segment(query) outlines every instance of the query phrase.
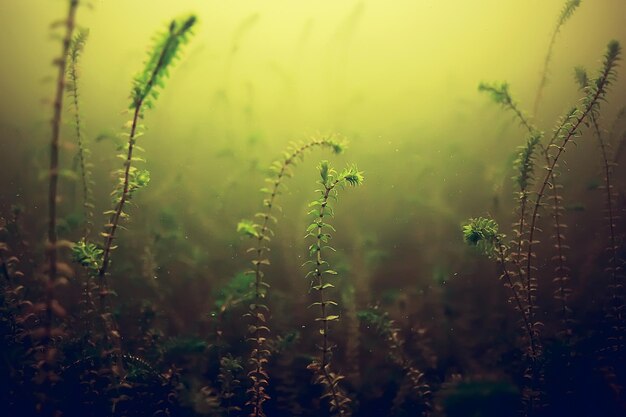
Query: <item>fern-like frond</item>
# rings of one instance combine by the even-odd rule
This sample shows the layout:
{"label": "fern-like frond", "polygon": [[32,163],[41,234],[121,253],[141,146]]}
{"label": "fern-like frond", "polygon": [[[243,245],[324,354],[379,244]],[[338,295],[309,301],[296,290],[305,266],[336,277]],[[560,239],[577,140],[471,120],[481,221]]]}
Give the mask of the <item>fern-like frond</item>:
{"label": "fern-like frond", "polygon": [[169,70],[175,60],[179,58],[181,47],[188,43],[197,19],[195,15],[192,15],[172,20],[166,31],[158,34],[155,38],[155,44],[150,50],[142,71],[135,76],[131,96],[131,101],[130,108],[133,109],[144,106],[148,108],[152,107],[159,94],[159,90],[163,88],[165,81],[169,74]]}

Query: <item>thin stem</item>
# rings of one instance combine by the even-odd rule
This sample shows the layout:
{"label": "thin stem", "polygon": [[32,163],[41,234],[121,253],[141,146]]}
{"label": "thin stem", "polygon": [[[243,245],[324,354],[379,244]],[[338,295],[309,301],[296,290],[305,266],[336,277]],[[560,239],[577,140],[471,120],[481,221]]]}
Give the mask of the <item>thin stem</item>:
{"label": "thin stem", "polygon": [[513,282],[511,274],[508,270],[506,264],[505,249],[499,238],[496,242],[498,246],[498,260],[502,269],[503,277],[506,279],[507,285],[511,290],[517,309],[520,313],[529,339],[529,343],[530,351],[534,358],[536,353],[536,344],[531,325],[522,303],[522,300]]}
{"label": "thin stem", "polygon": [[81,176],[83,192],[83,206],[85,219],[84,224],[83,238],[86,242],[91,232],[91,209],[89,181],[86,165],[86,156],[84,148],[83,138],[81,126],[78,79],[76,56],[72,56],[69,74],[72,81],[72,85],[71,92],[74,109],[74,114],[75,134],[77,139],[78,149],[78,154],[81,172]]}
{"label": "thin stem", "polygon": [[324,185],[325,189],[321,202],[319,213],[316,242],[317,246],[316,263],[316,276],[319,289],[319,299],[321,315],[321,324],[320,333],[322,333],[322,344],[320,368],[330,390],[332,401],[336,405],[340,415],[344,415],[345,413],[333,380],[328,369],[330,350],[328,344],[328,322],[326,308],[328,302],[325,298],[324,289],[324,283],[321,268],[324,262],[322,256],[322,235],[323,221],[330,194],[342,179],[336,179],[328,185]]}
{"label": "thin stem", "polygon": [[66,29],[62,44],[62,56],[57,59],[58,71],[54,104],[54,113],[52,121],[52,133],[50,153],[48,208],[49,208],[47,253],[48,261],[48,278],[46,290],[45,336],[44,341],[46,345],[50,342],[52,329],[52,306],[54,298],[54,287],[57,276],[57,232],[56,219],[58,178],[59,142],[65,84],[67,57],[75,25],[75,17],[78,4],[78,0],[70,0],[68,14],[65,24]]}

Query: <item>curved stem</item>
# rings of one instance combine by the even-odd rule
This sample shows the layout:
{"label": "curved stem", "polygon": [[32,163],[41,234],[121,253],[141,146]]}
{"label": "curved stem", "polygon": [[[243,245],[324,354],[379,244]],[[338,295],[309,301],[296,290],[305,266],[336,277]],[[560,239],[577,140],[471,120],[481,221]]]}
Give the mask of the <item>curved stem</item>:
{"label": "curved stem", "polygon": [[255,256],[253,262],[255,279],[254,283],[255,301],[252,317],[254,322],[254,334],[251,339],[254,344],[253,349],[254,369],[251,375],[253,397],[252,401],[253,411],[251,415],[255,417],[262,417],[264,414],[262,405],[265,399],[264,389],[259,379],[261,375],[266,383],[268,379],[265,375],[263,363],[267,360],[267,351],[263,349],[262,329],[267,327],[255,310],[260,307],[263,296],[262,288],[264,284],[262,268],[264,255],[268,248],[263,243],[269,239],[269,224],[275,204],[275,200],[279,193],[280,188],[290,166],[308,150],[317,146],[329,146],[333,144],[327,139],[316,139],[295,148],[282,162],[272,186],[271,192],[265,203],[265,210],[262,215],[263,219],[259,233],[256,239]]}
{"label": "curved stem", "polygon": [[534,302],[532,283],[532,265],[534,238],[538,214],[542,199],[558,162],[566,147],[578,131],[583,122],[592,111],[597,102],[604,93],[608,78],[612,70],[612,65],[606,65],[600,77],[597,82],[597,88],[594,94],[586,104],[582,112],[576,119],[563,138],[561,146],[559,146],[556,154],[547,167],[547,171],[539,189],[533,210],[530,225],[526,264],[526,280],[528,311],[528,319],[534,327],[534,313],[533,308]]}

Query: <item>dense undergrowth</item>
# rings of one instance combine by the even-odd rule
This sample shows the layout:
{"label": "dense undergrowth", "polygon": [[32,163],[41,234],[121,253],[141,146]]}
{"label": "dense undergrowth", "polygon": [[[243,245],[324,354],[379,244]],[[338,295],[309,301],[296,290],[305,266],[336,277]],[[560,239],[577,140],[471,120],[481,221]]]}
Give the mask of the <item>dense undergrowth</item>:
{"label": "dense undergrowth", "polygon": [[[198,23],[194,14],[174,19],[155,37],[144,66],[131,83],[129,118],[118,142],[117,157],[123,164],[111,174],[115,184],[97,175],[81,102],[81,56],[89,50],[88,30],[80,28],[79,1],[71,0],[62,26],[62,52],[54,64],[58,72],[54,99],[50,152],[47,238],[40,243],[24,220],[30,207],[14,205],[0,213],[0,392],[1,414],[9,416],[426,416],[621,416],[626,412],[626,359],[624,355],[624,267],[623,180],[619,176],[624,110],[611,122],[602,113],[617,77],[622,49],[617,41],[609,42],[598,69],[576,68],[572,87],[582,95],[547,134],[540,127],[539,103],[548,92],[549,65],[558,34],[580,5],[580,1],[566,1],[550,41],[532,115],[513,97],[509,83],[481,83],[479,87],[520,125],[517,151],[510,165],[513,213],[485,208],[467,221],[452,219],[454,231],[469,247],[455,267],[485,278],[481,281],[457,276],[453,287],[447,270],[433,268],[434,284],[397,291],[387,285],[389,256],[371,224],[357,224],[355,212],[363,207],[343,207],[339,196],[371,190],[365,206],[382,218],[388,193],[353,164],[337,170],[324,158],[317,167],[317,190],[304,194],[289,191],[290,179],[310,165],[301,163],[329,150],[337,160],[350,152],[348,140],[337,134],[319,134],[290,144],[267,172],[259,211],[239,223],[222,212],[216,222],[226,224],[226,236],[208,236],[208,246],[190,238],[178,202],[159,198],[159,205],[141,204],[142,189],[153,186],[140,143],[149,149],[149,109],[155,106]],[[567,228],[571,218],[565,186],[574,166],[562,167],[576,141],[596,141],[603,210],[584,212],[590,223],[604,228],[589,238]],[[76,145],[70,169],[65,167],[60,139],[64,120]],[[239,272],[226,271],[221,262],[225,247],[231,247]],[[290,236],[281,223],[306,216],[311,219]],[[298,214],[281,206],[285,196],[309,204]],[[97,211],[105,212],[102,233],[96,233]],[[110,188],[110,203],[101,202],[95,195]],[[134,219],[157,212],[155,222]],[[485,264],[471,256],[476,251],[489,258]],[[62,198],[70,190],[78,191],[78,198]],[[254,213],[255,197],[245,196]],[[249,181],[262,183],[262,177],[254,175]],[[59,186],[59,179],[66,180],[72,187]],[[429,245],[437,237],[425,233]],[[587,251],[589,263],[578,260]],[[590,281],[597,293],[589,295]]]}

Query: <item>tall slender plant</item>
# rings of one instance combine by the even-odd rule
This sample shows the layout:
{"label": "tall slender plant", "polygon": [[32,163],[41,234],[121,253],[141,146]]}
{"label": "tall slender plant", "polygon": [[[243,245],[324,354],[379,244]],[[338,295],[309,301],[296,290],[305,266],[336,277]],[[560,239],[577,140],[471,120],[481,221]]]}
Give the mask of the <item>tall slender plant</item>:
{"label": "tall slender plant", "polygon": [[132,154],[136,150],[142,150],[136,144],[137,139],[143,134],[142,127],[139,122],[144,116],[145,108],[152,108],[159,95],[159,90],[163,87],[170,70],[179,55],[182,46],[187,43],[197,20],[195,16],[191,15],[186,17],[172,20],[167,30],[157,36],[154,47],[150,50],[144,68],[135,78],[131,94],[131,106],[132,118],[128,123],[130,130],[125,154],[119,155],[124,161],[123,168],[115,172],[119,175],[119,183],[113,194],[114,208],[104,213],[110,217],[103,233],[104,240],[102,258],[98,273],[100,304],[100,309],[104,313],[106,309],[106,298],[109,294],[107,282],[107,275],[110,264],[111,251],[115,249],[113,242],[121,220],[129,216],[124,211],[125,205],[132,197],[135,191],[146,186],[149,181],[149,171],[137,169],[133,164],[144,160]]}
{"label": "tall slender plant", "polygon": [[82,188],[83,212],[84,219],[83,234],[83,239],[87,241],[91,232],[91,228],[93,225],[93,198],[91,164],[89,161],[90,152],[83,129],[83,123],[81,117],[79,75],[80,70],[79,63],[89,34],[89,30],[79,30],[72,39],[70,45],[68,58],[69,58],[67,75],[68,77],[68,83],[66,89],[71,101],[71,108],[74,118],[73,125],[77,142],[78,150],[76,158],[80,167],[80,175]]}
{"label": "tall slender plant", "polygon": [[58,255],[57,214],[57,194],[59,171],[59,142],[62,119],[63,100],[65,88],[68,56],[75,27],[75,19],[79,0],[70,0],[65,24],[65,32],[62,42],[62,54],[53,62],[58,68],[55,97],[53,107],[52,131],[50,147],[49,187],[48,200],[48,239],[46,248],[48,263],[48,279],[46,287],[46,294],[44,326],[44,345],[48,345],[51,340],[53,315],[54,311],[61,311],[55,300],[54,293],[59,265],[57,259]]}
{"label": "tall slender plant", "polygon": [[319,332],[321,336],[320,356],[307,367],[315,373],[314,381],[323,387],[323,398],[328,398],[330,412],[342,416],[350,415],[350,400],[339,383],[344,377],[331,369],[331,361],[333,346],[330,342],[328,336],[330,323],[339,320],[339,316],[336,311],[338,304],[328,296],[327,291],[335,286],[325,277],[336,276],[337,272],[330,268],[329,262],[324,258],[323,253],[328,250],[335,250],[328,244],[331,237],[330,231],[335,231],[333,226],[326,221],[326,217],[332,217],[334,213],[331,203],[332,199],[336,200],[339,188],[362,185],[364,175],[354,166],[350,166],[339,172],[330,167],[328,161],[324,161],[319,164],[320,179],[317,183],[322,187],[315,191],[321,195],[309,205],[313,209],[308,213],[313,216],[313,220],[307,228],[306,238],[313,238],[314,242],[309,246],[309,254],[313,258],[304,264],[311,265],[313,269],[307,273],[306,277],[311,279],[311,289],[317,293],[318,301],[312,303],[310,307],[319,307],[319,316],[314,320],[320,324]]}
{"label": "tall slender plant", "polygon": [[264,210],[256,213],[255,217],[260,219],[260,224],[250,220],[243,220],[237,224],[237,232],[255,239],[255,246],[247,250],[253,254],[252,269],[247,272],[254,276],[253,286],[254,302],[250,304],[250,308],[246,315],[252,322],[248,329],[248,338],[252,345],[249,362],[252,368],[247,374],[252,386],[248,391],[249,398],[247,405],[251,407],[251,416],[258,417],[264,417],[263,403],[270,398],[265,391],[269,382],[269,376],[266,370],[266,366],[269,360],[270,352],[266,345],[267,340],[270,330],[268,326],[269,309],[264,300],[270,285],[264,279],[263,266],[270,263],[266,254],[269,250],[269,243],[274,233],[270,224],[277,224],[277,218],[271,214],[280,209],[275,200],[286,188],[283,180],[293,176],[293,169],[303,158],[307,152],[317,147],[328,148],[338,155],[345,149],[346,144],[332,135],[318,138],[314,138],[307,142],[294,143],[283,153],[283,158],[274,162],[270,167],[271,176],[265,179],[269,186],[260,189],[264,195],[263,204]]}

